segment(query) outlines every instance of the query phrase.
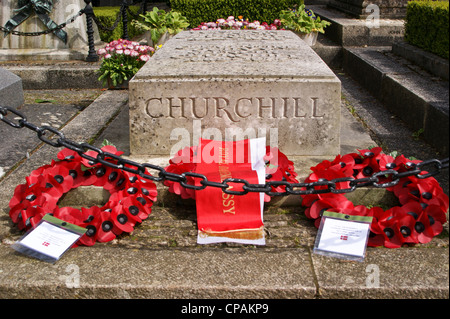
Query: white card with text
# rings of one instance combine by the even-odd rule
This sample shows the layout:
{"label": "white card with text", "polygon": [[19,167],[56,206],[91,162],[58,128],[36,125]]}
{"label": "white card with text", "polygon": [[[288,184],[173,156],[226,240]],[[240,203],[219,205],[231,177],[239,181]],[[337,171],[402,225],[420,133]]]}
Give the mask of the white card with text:
{"label": "white card with text", "polygon": [[86,229],[63,221],[50,215],[45,215],[37,226],[26,234],[18,241],[13,246],[13,248],[20,252],[46,261],[53,262],[57,260],[85,233]]}
{"label": "white card with text", "polygon": [[341,258],[361,261],[364,259],[365,255],[372,217],[368,216],[357,216],[331,212],[324,212],[319,229],[314,248],[315,253]]}

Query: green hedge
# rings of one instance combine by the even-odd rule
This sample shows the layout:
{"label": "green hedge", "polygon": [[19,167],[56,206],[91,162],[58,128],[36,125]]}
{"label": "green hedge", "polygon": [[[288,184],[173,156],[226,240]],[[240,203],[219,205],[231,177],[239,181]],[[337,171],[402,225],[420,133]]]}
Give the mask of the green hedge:
{"label": "green hedge", "polygon": [[407,6],[407,13],[405,27],[405,38],[407,42],[428,51],[445,58],[449,59],[449,1],[410,1]]}
{"label": "green hedge", "polygon": [[246,19],[270,23],[279,18],[280,11],[302,4],[304,0],[170,0],[170,7],[179,12],[187,18],[191,27],[195,27],[204,22],[208,22],[215,21],[220,18],[226,19],[229,16],[242,16]]}
{"label": "green hedge", "polygon": [[[118,16],[120,12],[120,6],[114,7],[94,7],[94,13],[103,26],[107,28],[112,27]],[[105,31],[99,28],[98,28],[100,35],[101,40],[105,42],[110,42],[119,39],[123,37],[123,24],[121,20],[116,28],[112,31]],[[128,12],[128,35],[130,39],[142,33],[142,32],[137,30],[134,26],[131,25],[131,21],[134,19]],[[137,6],[130,6],[129,8],[132,13],[137,16],[137,13],[141,7]]]}

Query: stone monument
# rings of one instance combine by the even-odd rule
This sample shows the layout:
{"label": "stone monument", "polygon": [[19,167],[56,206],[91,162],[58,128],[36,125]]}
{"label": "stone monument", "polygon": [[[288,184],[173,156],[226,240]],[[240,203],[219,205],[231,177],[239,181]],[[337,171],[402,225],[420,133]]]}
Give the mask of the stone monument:
{"label": "stone monument", "polygon": [[265,136],[268,144],[276,146],[288,156],[335,156],[340,151],[340,100],[341,84],[337,77],[311,48],[295,34],[289,31],[231,30],[215,31],[184,31],[168,41],[136,75],[129,83],[130,129],[130,156],[143,156],[168,157],[184,147],[197,145],[200,137],[219,140],[236,140]]}
{"label": "stone monument", "polygon": [[[24,56],[29,55],[29,59],[39,59],[39,55],[43,54],[47,60],[48,56],[44,54],[51,50],[61,53],[65,52],[67,54],[71,51],[79,51],[83,52],[82,59],[86,55],[88,46],[86,20],[85,14],[78,16],[79,11],[87,5],[83,0],[44,0],[40,1],[24,0],[3,0],[0,5],[0,25],[4,28],[12,28],[13,25],[19,24],[13,28],[13,31],[24,32],[39,32],[48,30],[50,25],[54,27],[65,22],[76,15],[77,17],[74,22],[68,24],[57,34],[51,33],[35,36],[20,36],[4,32],[0,32],[1,54],[5,55],[7,50],[12,54],[18,54]],[[99,34],[95,31],[96,41],[99,41]]]}

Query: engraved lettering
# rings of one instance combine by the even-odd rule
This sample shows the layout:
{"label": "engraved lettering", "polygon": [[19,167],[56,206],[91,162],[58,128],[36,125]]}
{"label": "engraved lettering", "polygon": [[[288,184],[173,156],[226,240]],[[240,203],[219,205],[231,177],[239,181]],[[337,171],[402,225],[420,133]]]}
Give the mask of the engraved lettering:
{"label": "engraved lettering", "polygon": [[310,97],[310,105],[308,108],[308,99],[297,97],[283,97],[279,98],[269,97],[256,97],[254,98],[242,97],[236,99],[223,97],[169,97],[167,98],[151,98],[146,101],[146,113],[152,118],[160,118],[166,116],[171,119],[180,118],[186,119],[190,118],[195,119],[218,118],[223,119],[227,119],[235,123],[245,119],[253,118],[268,119],[273,119],[278,118],[283,119],[292,117],[302,119],[308,118],[313,119],[320,119],[325,117],[325,113],[320,108],[320,102],[318,97]]}
{"label": "engraved lettering", "polygon": [[311,118],[323,118],[324,116],[324,114],[320,115],[317,114],[318,105],[317,104],[318,98],[311,98],[312,102],[312,114]]}
{"label": "engraved lettering", "polygon": [[241,98],[237,100],[235,107],[235,113],[238,117],[242,118],[246,118],[250,116],[252,114],[250,113],[246,114],[246,115],[242,113],[242,112],[239,108],[243,103],[241,105],[241,102],[245,101],[249,101],[250,103],[250,107],[252,104],[252,100],[249,98]]}
{"label": "engraved lettering", "polygon": [[[225,113],[232,122],[238,122],[239,120],[233,118],[233,117],[229,109],[230,102],[228,99],[221,97],[216,97],[212,99],[214,99],[216,103],[216,108],[215,117],[220,118],[222,118],[219,111],[223,111],[223,113]],[[223,103],[220,102],[222,101]]]}
{"label": "engraved lettering", "polygon": [[180,102],[180,104],[179,105],[175,105],[173,101],[175,99],[173,98],[168,98],[169,102],[169,118],[175,118],[172,112],[174,108],[179,108],[181,109],[181,113],[180,117],[185,118],[186,118],[185,113],[185,98],[181,97],[183,98],[179,98]]}
{"label": "engraved lettering", "polygon": [[283,106],[283,113],[282,113],[284,118],[288,118],[287,111],[287,100],[290,98],[282,98],[283,102],[282,104]]}
{"label": "engraved lettering", "polygon": [[300,100],[300,98],[294,98],[295,104],[294,103],[295,107],[294,105],[295,110],[294,117],[299,118],[304,118],[306,117],[306,113],[302,114],[300,114],[300,108],[301,106],[299,102]]}
{"label": "engraved lettering", "polygon": [[201,119],[208,115],[208,104],[209,106],[208,100],[210,99],[206,98],[203,98],[204,104],[203,110],[203,114],[202,116],[197,113],[197,98],[191,98],[192,104],[192,112],[194,117],[198,119]]}
{"label": "engraved lettering", "polygon": [[263,99],[265,98],[257,98],[259,97],[255,98],[258,100],[258,114],[260,118],[263,118],[263,109],[271,109],[271,112],[272,118],[276,118],[275,107],[275,98],[267,98],[272,102],[268,105],[263,105]]}
{"label": "engraved lettering", "polygon": [[[162,117],[164,116],[162,110],[162,98],[152,98],[148,100],[147,99],[146,105],[147,103],[146,111],[149,116],[153,118],[157,118]],[[160,111],[158,114],[158,110]]]}

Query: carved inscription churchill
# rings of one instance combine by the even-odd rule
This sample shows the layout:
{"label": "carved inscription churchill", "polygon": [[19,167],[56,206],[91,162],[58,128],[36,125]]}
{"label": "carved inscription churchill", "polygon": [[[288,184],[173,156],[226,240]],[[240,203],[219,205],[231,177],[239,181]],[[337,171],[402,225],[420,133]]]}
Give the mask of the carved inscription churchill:
{"label": "carved inscription churchill", "polygon": [[266,136],[268,144],[279,147],[285,155],[331,155],[339,152],[340,111],[340,82],[333,73],[311,48],[290,31],[245,31],[228,30],[224,31],[184,31],[165,44],[137,74],[130,83],[130,155],[171,155],[179,150],[181,139],[189,140],[189,146],[197,145],[199,137],[226,139],[238,139],[231,134],[226,134],[228,130],[237,130],[253,137],[249,132],[254,131],[257,137]]}
{"label": "carved inscription churchill", "polygon": [[152,118],[157,118],[164,117],[173,119],[177,118],[192,119],[204,119],[209,117],[216,118],[225,118],[232,122],[239,122],[249,118],[272,119],[278,118],[283,119],[294,118],[315,119],[324,118],[325,115],[318,110],[318,97],[310,97],[308,102],[299,97],[268,98],[262,97],[244,97],[240,98],[214,97],[172,97],[158,98],[154,97],[147,100],[146,112]]}

